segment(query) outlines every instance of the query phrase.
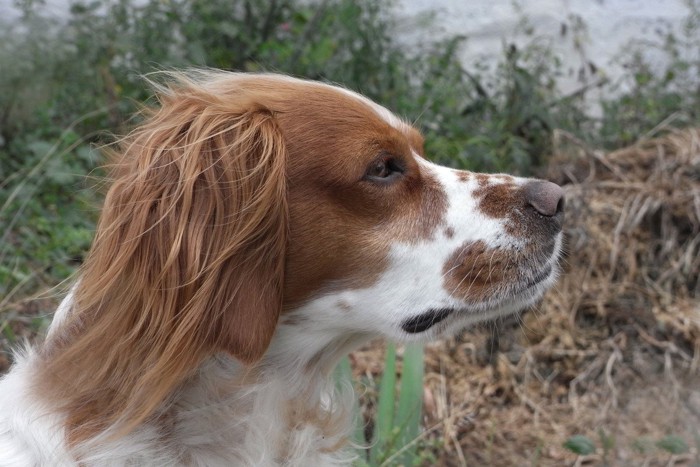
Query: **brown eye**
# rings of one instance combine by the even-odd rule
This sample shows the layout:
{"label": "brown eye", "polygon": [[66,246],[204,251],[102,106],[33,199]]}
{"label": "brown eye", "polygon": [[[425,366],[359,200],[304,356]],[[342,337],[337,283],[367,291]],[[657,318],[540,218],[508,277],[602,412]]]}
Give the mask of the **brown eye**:
{"label": "brown eye", "polygon": [[373,163],[370,167],[367,173],[368,176],[373,177],[380,178],[384,178],[388,176],[390,172],[388,165],[386,160],[378,160]]}
{"label": "brown eye", "polygon": [[389,157],[382,157],[372,162],[366,173],[366,178],[372,181],[386,182],[394,179],[398,176],[403,173],[403,168],[397,160]]}

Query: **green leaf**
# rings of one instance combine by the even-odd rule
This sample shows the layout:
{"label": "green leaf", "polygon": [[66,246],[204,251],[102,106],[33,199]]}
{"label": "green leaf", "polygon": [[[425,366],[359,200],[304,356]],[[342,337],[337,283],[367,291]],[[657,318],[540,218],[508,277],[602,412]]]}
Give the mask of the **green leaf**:
{"label": "green leaf", "polygon": [[[408,344],[404,352],[402,378],[395,424],[399,429],[397,450],[414,441],[420,435],[420,424],[422,409],[424,365],[424,358],[423,346],[419,344]],[[398,463],[407,466],[413,465],[417,446],[414,444],[401,455]]]}
{"label": "green leaf", "polygon": [[65,162],[57,158],[53,158],[48,161],[45,174],[47,179],[59,185],[66,186],[75,181],[76,176],[65,163]]}
{"label": "green leaf", "polygon": [[334,373],[334,378],[336,382],[336,386],[340,387],[346,384],[351,381],[352,377],[351,367],[348,356],[342,358],[336,367]]}
{"label": "green leaf", "polygon": [[217,28],[219,32],[226,36],[230,37],[235,38],[239,36],[241,32],[239,26],[231,22],[223,22],[219,23]]}
{"label": "green leaf", "polygon": [[370,453],[370,457],[372,464],[379,464],[387,455],[386,449],[390,442],[392,431],[394,418],[396,382],[396,353],[394,344],[390,343],[387,347],[385,358],[385,365],[379,388],[378,404],[374,432],[372,447]]}
{"label": "green leaf", "polygon": [[54,145],[48,142],[39,140],[27,144],[27,148],[35,155],[41,157],[45,156],[49,151],[51,151]]}
{"label": "green leaf", "polygon": [[[349,358],[346,355],[338,364],[334,372],[334,378],[336,382],[336,386],[339,387],[352,384],[352,371]],[[353,442],[359,445],[363,445],[365,443],[364,434],[364,425],[361,413],[358,406],[357,400],[355,400],[353,404],[353,408],[352,412],[355,418],[355,429],[353,435]]]}
{"label": "green leaf", "polygon": [[331,38],[325,38],[320,41],[312,48],[308,52],[309,57],[312,63],[323,63],[329,60],[335,52],[337,46],[335,41]]}
{"label": "green leaf", "polygon": [[689,449],[687,444],[681,437],[674,435],[668,435],[657,442],[656,445],[659,448],[676,455],[686,453]]}
{"label": "green leaf", "polygon": [[654,444],[652,440],[646,437],[642,437],[637,439],[633,440],[632,444],[632,448],[637,452],[644,455],[648,455],[654,451]]}
{"label": "green leaf", "polygon": [[98,153],[92,149],[89,145],[81,145],[75,151],[77,158],[92,165],[93,165],[98,158]]}
{"label": "green leaf", "polygon": [[292,19],[296,22],[303,25],[307,23],[313,15],[313,11],[311,9],[303,8],[294,12]]}
{"label": "green leaf", "polygon": [[606,452],[612,449],[615,444],[615,440],[614,435],[610,434],[610,435],[605,432],[602,428],[598,428],[598,435],[604,450]]}
{"label": "green leaf", "polygon": [[4,322],[2,327],[2,331],[8,341],[12,344],[16,342],[16,336],[9,324],[8,322]]}
{"label": "green leaf", "polygon": [[591,454],[595,452],[595,446],[592,440],[587,437],[583,435],[575,435],[566,440],[563,444],[563,447],[576,454],[581,455],[587,455]]}

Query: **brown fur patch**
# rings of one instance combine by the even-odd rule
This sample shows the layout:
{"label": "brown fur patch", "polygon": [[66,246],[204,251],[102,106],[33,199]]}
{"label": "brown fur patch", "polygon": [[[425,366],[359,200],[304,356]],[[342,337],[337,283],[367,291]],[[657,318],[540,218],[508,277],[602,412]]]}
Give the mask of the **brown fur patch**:
{"label": "brown fur patch", "polygon": [[445,277],[445,289],[452,295],[460,299],[472,302],[481,302],[493,295],[495,287],[502,282],[507,274],[508,260],[508,254],[504,251],[488,249],[485,243],[481,241],[465,244],[456,250],[443,267],[443,273]]}
{"label": "brown fur patch", "polygon": [[489,185],[491,180],[491,176],[486,174],[477,173],[475,176],[476,179],[480,188],[484,188],[488,186]]}
{"label": "brown fur patch", "polygon": [[514,182],[514,177],[509,175],[503,174],[496,174],[491,176],[494,177],[492,178],[505,182]]}
{"label": "brown fur patch", "polygon": [[307,317],[298,313],[287,313],[282,316],[281,322],[286,325],[297,326],[304,323],[308,321]]}
{"label": "brown fur patch", "polygon": [[479,204],[479,210],[486,215],[493,218],[504,219],[512,215],[515,209],[527,206],[521,189],[513,184],[503,183],[494,185],[486,185],[474,191],[473,195],[480,199]]}
{"label": "brown fur patch", "polygon": [[424,139],[422,135],[416,129],[412,127],[408,127],[408,129],[405,133],[411,147],[416,153],[422,157],[424,157]]}
{"label": "brown fur patch", "polygon": [[460,182],[466,182],[470,181],[473,175],[471,172],[465,171],[456,171],[457,177]]}
{"label": "brown fur patch", "polygon": [[457,248],[443,266],[444,286],[448,293],[459,299],[474,303],[486,301],[490,298],[502,295],[514,286],[523,285],[523,280],[541,268],[554,251],[554,239],[550,231],[545,239],[537,235],[530,237],[528,242],[523,248],[515,250],[490,248],[482,241],[466,243]]}

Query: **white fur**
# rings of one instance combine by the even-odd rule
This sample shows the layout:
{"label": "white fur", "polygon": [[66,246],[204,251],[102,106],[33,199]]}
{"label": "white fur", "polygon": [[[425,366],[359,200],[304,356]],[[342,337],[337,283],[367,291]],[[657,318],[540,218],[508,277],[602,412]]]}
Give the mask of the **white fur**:
{"label": "white fur", "polygon": [[[316,466],[349,464],[354,457],[346,451],[333,450],[345,442],[353,421],[351,411],[353,396],[351,388],[336,388],[328,368],[319,368],[314,372],[305,371],[303,359],[283,359],[273,349],[258,369],[262,374],[251,383],[222,397],[222,389],[230,386],[246,376],[247,370],[231,358],[221,355],[211,359],[204,364],[196,377],[174,396],[174,433],[164,439],[158,426],[147,424],[127,436],[114,441],[108,440],[108,433],[78,448],[76,452],[86,466],[171,466],[182,465],[218,467],[237,465],[256,466]],[[73,454],[66,449],[61,415],[32,396],[31,381],[33,354],[29,351],[20,355],[12,371],[0,381],[0,466],[76,466]],[[296,400],[307,410],[328,419],[328,430],[307,423],[289,428],[286,416],[290,402]],[[281,325],[276,338],[278,342],[288,342],[289,326]],[[334,362],[349,350],[344,348],[334,358]],[[291,354],[288,349],[279,354]]]}

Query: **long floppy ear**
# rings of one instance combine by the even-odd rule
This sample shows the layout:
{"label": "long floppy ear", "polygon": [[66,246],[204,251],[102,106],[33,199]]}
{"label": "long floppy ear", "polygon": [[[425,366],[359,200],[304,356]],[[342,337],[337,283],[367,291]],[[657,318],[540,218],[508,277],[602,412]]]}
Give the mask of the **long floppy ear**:
{"label": "long floppy ear", "polygon": [[207,85],[182,78],[176,85],[161,90],[161,105],[121,146],[112,185],[106,197],[94,244],[83,267],[68,321],[57,331],[44,352],[45,383],[52,387],[46,394],[59,394],[68,416],[69,439],[73,442],[85,440],[108,427],[117,427],[115,434],[125,434],[154,413],[176,386],[195,370],[204,357],[223,350],[247,364],[260,360],[270,343],[281,309],[287,222],[285,174],[286,155],[283,137],[271,112],[249,96],[212,90]]}

